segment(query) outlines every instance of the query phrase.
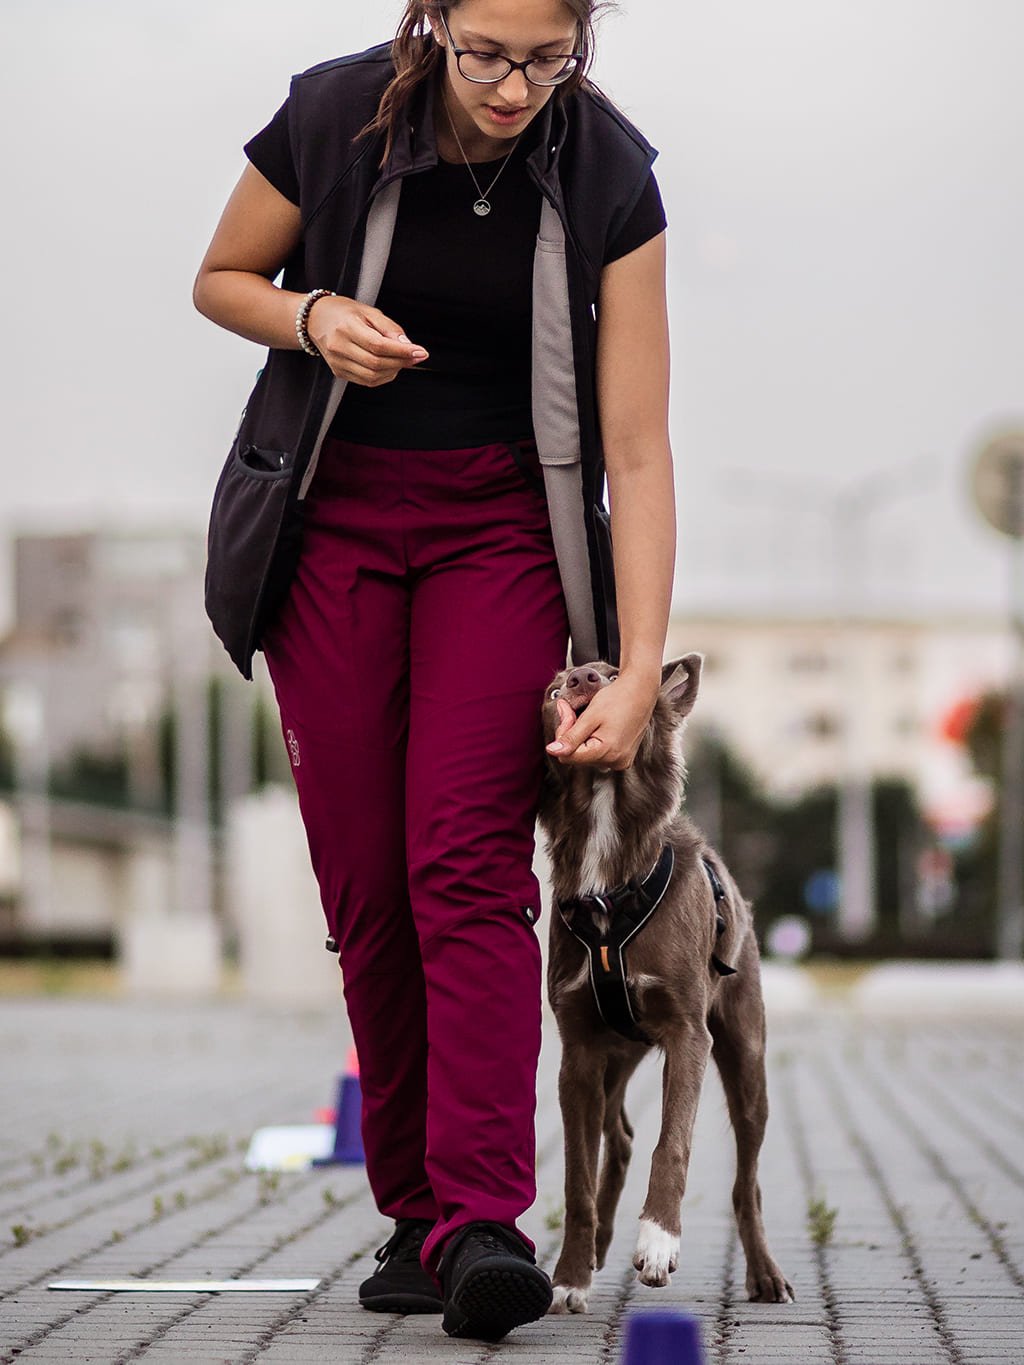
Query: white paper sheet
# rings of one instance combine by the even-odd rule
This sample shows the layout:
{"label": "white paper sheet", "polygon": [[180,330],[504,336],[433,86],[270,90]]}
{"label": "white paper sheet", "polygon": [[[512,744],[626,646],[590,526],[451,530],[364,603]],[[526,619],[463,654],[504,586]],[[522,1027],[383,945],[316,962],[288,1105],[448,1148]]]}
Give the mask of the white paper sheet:
{"label": "white paper sheet", "polygon": [[49,1283],[48,1288],[54,1290],[79,1290],[84,1291],[119,1292],[309,1292],[319,1285],[320,1279],[260,1279],[192,1280],[150,1280],[135,1278],[79,1280],[62,1280]]}

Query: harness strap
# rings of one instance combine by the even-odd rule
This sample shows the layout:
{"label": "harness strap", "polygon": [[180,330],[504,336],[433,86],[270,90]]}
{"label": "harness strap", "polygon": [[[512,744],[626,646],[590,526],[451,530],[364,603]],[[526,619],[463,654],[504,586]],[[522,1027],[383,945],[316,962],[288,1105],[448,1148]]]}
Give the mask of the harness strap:
{"label": "harness strap", "polygon": [[[605,1023],[624,1037],[649,1044],[653,1041],[639,1026],[626,978],[625,946],[645,925],[664,896],[674,869],[674,850],[670,844],[665,844],[652,870],[642,879],[632,878],[621,886],[598,895],[568,898],[558,904],[559,913],[566,927],[588,950],[590,979],[598,1011]],[[605,934],[601,934],[592,917],[594,909],[603,912],[611,921]]]}
{"label": "harness strap", "polygon": [[[726,894],[723,886],[712,864],[703,854],[701,860],[707,872],[711,884],[714,897],[716,914],[716,940],[725,932],[726,923],[724,918],[718,909],[719,903],[725,900]],[[711,958],[711,963],[716,972],[721,976],[736,974],[736,969],[725,964],[716,954],[712,953]]]}
{"label": "harness strap", "polygon": [[[670,844],[665,844],[654,867],[643,879],[632,878],[621,886],[599,894],[567,898],[556,903],[560,915],[568,930],[587,948],[589,976],[598,1012],[607,1025],[624,1037],[650,1045],[654,1042],[640,1027],[628,983],[624,951],[627,944],[646,924],[663,898],[674,869],[674,850]],[[710,860],[701,857],[714,895],[717,940],[724,932],[727,924],[718,907],[726,898],[725,890]],[[711,966],[721,976],[733,975],[737,971],[712,953]],[[594,911],[603,913],[608,918],[608,927],[603,934],[593,919]]]}

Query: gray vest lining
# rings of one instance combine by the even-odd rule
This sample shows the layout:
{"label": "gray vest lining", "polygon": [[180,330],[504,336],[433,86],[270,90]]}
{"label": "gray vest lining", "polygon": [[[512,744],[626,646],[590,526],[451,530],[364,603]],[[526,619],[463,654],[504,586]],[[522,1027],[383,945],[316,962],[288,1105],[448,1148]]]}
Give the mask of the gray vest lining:
{"label": "gray vest lining", "polygon": [[[395,225],[402,182],[400,178],[391,182],[378,193],[370,207],[367,217],[363,254],[355,297],[359,302],[373,306],[378,295],[390,253]],[[323,441],[338,409],[348,381],[335,376],[324,414],[298,494],[299,501],[304,499],[315,474]]]}

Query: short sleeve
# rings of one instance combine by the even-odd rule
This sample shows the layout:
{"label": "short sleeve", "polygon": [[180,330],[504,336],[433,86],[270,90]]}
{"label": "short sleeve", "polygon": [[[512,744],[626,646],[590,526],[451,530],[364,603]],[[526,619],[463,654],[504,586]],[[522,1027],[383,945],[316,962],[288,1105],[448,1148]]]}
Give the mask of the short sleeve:
{"label": "short sleeve", "polygon": [[631,214],[615,238],[607,247],[603,264],[624,256],[657,235],[667,227],[667,221],[658,185],[652,169]]}
{"label": "short sleeve", "polygon": [[288,121],[288,110],[289,102],[287,98],[267,125],[244,144],[243,150],[250,161],[276,189],[295,205],[299,205],[299,185],[291,149]]}

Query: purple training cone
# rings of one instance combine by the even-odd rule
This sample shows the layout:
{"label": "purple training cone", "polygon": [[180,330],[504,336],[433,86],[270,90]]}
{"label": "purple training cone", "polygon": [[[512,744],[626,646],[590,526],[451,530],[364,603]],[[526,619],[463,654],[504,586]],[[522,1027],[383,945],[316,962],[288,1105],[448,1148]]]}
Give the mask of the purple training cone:
{"label": "purple training cone", "polygon": [[351,1048],[346,1071],[339,1079],[337,1094],[334,1146],[329,1156],[312,1159],[314,1166],[364,1163],[365,1156],[361,1135],[361,1114],[362,1104],[358,1065],[355,1049]]}
{"label": "purple training cone", "polygon": [[703,1365],[704,1359],[700,1338],[699,1325],[695,1317],[682,1311],[666,1309],[632,1313],[627,1319],[622,1365]]}

